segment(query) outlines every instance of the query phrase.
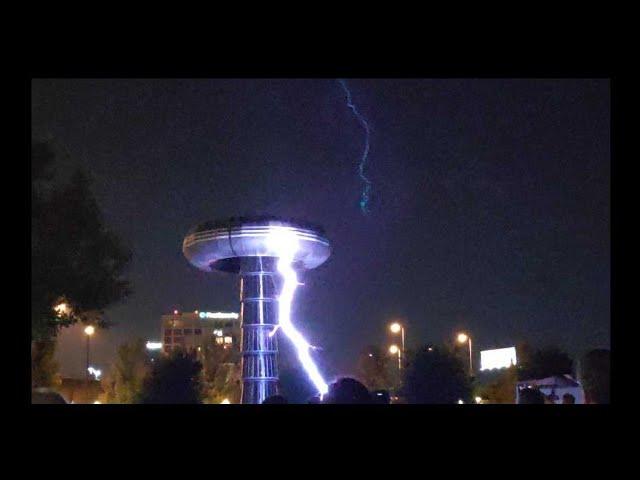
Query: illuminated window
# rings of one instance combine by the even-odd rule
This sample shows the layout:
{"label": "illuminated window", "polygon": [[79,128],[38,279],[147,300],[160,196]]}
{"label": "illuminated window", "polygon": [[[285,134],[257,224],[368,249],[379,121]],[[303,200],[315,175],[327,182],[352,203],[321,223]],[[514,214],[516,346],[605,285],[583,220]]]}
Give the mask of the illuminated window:
{"label": "illuminated window", "polygon": [[220,345],[223,344],[224,340],[222,337],[216,337],[215,340],[216,344]]}
{"label": "illuminated window", "polygon": [[228,336],[225,336],[224,339],[224,343],[227,344],[231,344],[232,342],[232,337]]}

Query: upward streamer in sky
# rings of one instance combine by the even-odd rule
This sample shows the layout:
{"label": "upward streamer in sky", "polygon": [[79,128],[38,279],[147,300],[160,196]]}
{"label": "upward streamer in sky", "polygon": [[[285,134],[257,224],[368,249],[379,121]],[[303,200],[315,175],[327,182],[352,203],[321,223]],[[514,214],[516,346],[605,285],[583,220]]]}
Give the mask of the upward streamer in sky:
{"label": "upward streamer in sky", "polygon": [[364,174],[364,170],[368,155],[370,146],[370,128],[365,118],[361,115],[352,101],[351,93],[346,83],[343,79],[338,79],[338,82],[343,89],[346,95],[347,105],[353,112],[357,119],[366,131],[364,149],[358,168],[360,178],[363,180],[364,184],[360,202],[361,211],[365,214],[369,212],[369,205],[371,187],[372,183]]}

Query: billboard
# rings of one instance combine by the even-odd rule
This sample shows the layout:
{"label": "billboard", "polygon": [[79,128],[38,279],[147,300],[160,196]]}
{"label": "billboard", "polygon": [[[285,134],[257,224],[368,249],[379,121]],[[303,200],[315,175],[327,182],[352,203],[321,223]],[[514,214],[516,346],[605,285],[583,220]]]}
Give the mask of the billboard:
{"label": "billboard", "polygon": [[481,370],[486,370],[506,368],[517,363],[516,356],[516,350],[514,346],[506,348],[487,350],[480,351]]}

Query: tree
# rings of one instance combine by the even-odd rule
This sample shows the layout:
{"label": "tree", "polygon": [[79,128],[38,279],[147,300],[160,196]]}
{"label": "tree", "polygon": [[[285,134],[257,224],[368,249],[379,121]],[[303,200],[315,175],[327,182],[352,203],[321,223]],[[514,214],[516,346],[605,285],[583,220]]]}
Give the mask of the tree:
{"label": "tree", "polygon": [[109,372],[102,381],[102,385],[105,392],[105,400],[109,403],[130,404],[139,402],[142,392],[144,382],[151,370],[151,362],[146,352],[145,342],[141,339],[137,339],[133,341],[122,345],[118,348],[116,360]]}
{"label": "tree", "polygon": [[[130,292],[130,283],[121,277],[130,260],[131,254],[118,237],[104,225],[99,207],[91,191],[88,176],[78,168],[68,183],[61,185],[53,183],[56,154],[50,143],[32,140],[32,338],[37,341],[49,341],[55,338],[59,328],[78,322],[91,323],[97,326],[106,326],[103,314],[105,308],[125,298]],[[64,311],[54,312],[53,307],[61,303],[67,304]]]}
{"label": "tree", "polygon": [[49,388],[61,386],[61,378],[58,372],[58,364],[55,359],[55,342],[40,342],[37,344],[32,344],[32,388]]}
{"label": "tree", "polygon": [[477,391],[478,395],[492,404],[515,404],[515,396],[516,386],[518,379],[518,371],[516,366],[512,366],[499,372],[490,380],[486,384],[479,387]]}
{"label": "tree", "polygon": [[586,403],[597,404],[606,404],[610,403],[610,351],[605,349],[596,349],[588,352],[580,361],[579,375],[585,394]]}
{"label": "tree", "polygon": [[464,363],[451,352],[441,348],[433,347],[424,347],[413,354],[413,360],[405,367],[403,385],[400,393],[410,403],[447,404],[455,404],[458,400],[469,401],[471,390],[470,383]]}
{"label": "tree", "polygon": [[201,378],[202,364],[196,359],[194,354],[179,349],[172,352],[170,356],[160,358],[156,363],[150,375],[145,380],[141,397],[141,403],[148,404],[193,404],[200,403],[201,397]]}
{"label": "tree", "polygon": [[369,346],[360,353],[357,370],[359,377],[370,390],[385,390],[390,389],[392,381],[389,370],[390,366],[389,357],[384,350],[376,346]]}
{"label": "tree", "polygon": [[567,353],[554,346],[551,346],[533,351],[530,355],[522,359],[519,363],[519,379],[524,380],[544,378],[555,375],[572,374],[573,368],[573,361]]}
{"label": "tree", "polygon": [[241,395],[241,386],[240,353],[237,348],[224,348],[224,346],[211,343],[204,346],[203,359],[203,371],[205,394],[205,403],[221,403],[224,399],[228,399],[232,403],[239,403]]}

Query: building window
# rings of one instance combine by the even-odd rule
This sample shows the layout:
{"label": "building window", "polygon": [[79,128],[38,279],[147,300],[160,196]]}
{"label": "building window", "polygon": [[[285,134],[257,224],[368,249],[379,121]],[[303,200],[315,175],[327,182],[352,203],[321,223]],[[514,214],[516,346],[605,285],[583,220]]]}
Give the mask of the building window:
{"label": "building window", "polygon": [[194,329],[194,334],[196,335],[200,335],[202,334],[202,330],[198,328],[196,329]]}
{"label": "building window", "polygon": [[224,339],[224,343],[227,344],[231,344],[232,342],[232,337],[230,336],[225,336]]}
{"label": "building window", "polygon": [[165,335],[171,335],[172,331],[172,329],[165,329]]}
{"label": "building window", "polygon": [[171,344],[172,342],[172,338],[170,337],[165,337],[164,342],[166,344]]}
{"label": "building window", "polygon": [[192,335],[193,332],[192,329],[184,329],[184,335]]}
{"label": "building window", "polygon": [[224,341],[222,337],[217,337],[215,338],[215,342],[218,346],[219,345],[223,344]]}
{"label": "building window", "polygon": [[182,335],[182,329],[174,329],[173,334],[176,335]]}
{"label": "building window", "polygon": [[174,343],[183,344],[184,344],[184,337],[174,337]]}

